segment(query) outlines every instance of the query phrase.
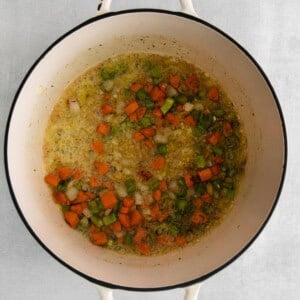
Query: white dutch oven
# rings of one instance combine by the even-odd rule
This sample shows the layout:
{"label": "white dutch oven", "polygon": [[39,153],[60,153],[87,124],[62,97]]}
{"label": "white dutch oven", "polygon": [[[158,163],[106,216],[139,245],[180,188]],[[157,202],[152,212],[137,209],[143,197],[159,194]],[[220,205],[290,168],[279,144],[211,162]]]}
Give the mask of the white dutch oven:
{"label": "white dutch oven", "polygon": [[[160,290],[191,285],[202,281],[222,269],[237,258],[253,241],[259,234],[269,218],[275,206],[282,186],[286,163],[286,138],[283,118],[277,98],[266,76],[256,62],[241,46],[220,30],[197,18],[190,0],[181,0],[183,13],[149,9],[142,9],[108,13],[111,0],[103,2],[101,14],[81,24],[60,38],[46,50],[30,70],[19,88],[11,110],[6,133],[5,152],[7,177],[13,199],[18,211],[26,226],[43,248],[65,266],[87,279],[102,286],[132,290]],[[180,57],[199,66],[219,81],[232,100],[244,124],[248,142],[248,158],[245,175],[234,207],[224,222],[198,243],[160,257],[140,257],[123,255],[94,246],[78,233],[67,226],[51,198],[50,192],[43,180],[44,176],[42,153],[43,135],[47,120],[59,95],[67,84],[86,69],[107,58],[124,52],[151,52]]]}

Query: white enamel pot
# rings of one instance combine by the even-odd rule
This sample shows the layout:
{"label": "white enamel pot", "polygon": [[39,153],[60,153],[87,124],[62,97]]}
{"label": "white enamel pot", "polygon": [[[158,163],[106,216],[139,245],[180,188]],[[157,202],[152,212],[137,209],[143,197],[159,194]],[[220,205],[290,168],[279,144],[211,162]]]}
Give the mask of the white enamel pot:
{"label": "white enamel pot", "polygon": [[[108,12],[111,1],[103,1],[102,14],[87,21],[73,29],[61,37],[45,51],[29,71],[19,88],[12,106],[7,126],[5,145],[5,156],[6,172],[11,194],[17,209],[27,228],[46,251],[71,270],[96,284],[110,288],[147,291],[184,287],[200,282],[222,269],[242,254],[256,238],[267,222],[277,202],[285,175],[287,145],[284,122],[279,103],[272,87],[265,74],[248,52],[222,31],[196,17],[190,0],[181,0],[183,13],[151,9],[142,9],[117,12]],[[51,194],[43,179],[44,175],[42,156],[43,135],[47,120],[56,101],[65,86],[84,70],[109,57],[126,52],[153,52],[165,55],[178,56],[199,66],[219,81],[232,100],[243,122],[248,142],[248,157],[244,179],[242,183],[233,208],[225,220],[198,243],[162,256],[154,257],[140,257],[123,255],[94,246],[79,233],[66,226],[60,212],[51,199]],[[188,290],[187,296],[196,297],[193,289]],[[104,294],[110,298],[111,294],[105,289]]]}

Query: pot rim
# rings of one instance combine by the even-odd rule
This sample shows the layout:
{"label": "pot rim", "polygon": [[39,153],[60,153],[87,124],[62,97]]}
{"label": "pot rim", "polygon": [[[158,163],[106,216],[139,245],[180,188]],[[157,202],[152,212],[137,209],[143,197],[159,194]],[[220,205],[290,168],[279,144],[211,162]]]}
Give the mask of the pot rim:
{"label": "pot rim", "polygon": [[[215,26],[201,19],[184,13],[160,9],[131,9],[115,12],[111,12],[93,17],[76,26],[61,36],[48,47],[33,64],[22,81],[16,93],[10,109],[6,125],[4,141],[4,161],[6,178],[11,196],[14,204],[19,215],[27,229],[44,250],[64,266],[78,275],[96,284],[114,289],[121,289],[131,291],[144,291],[148,292],[153,291],[160,291],[178,288],[183,288],[205,280],[231,264],[247,250],[257,238],[265,227],[273,213],[281,194],[285,178],[287,165],[288,147],[286,127],[281,107],[274,89],[266,74],[258,63],[249,52],[230,36]],[[9,172],[8,161],[8,138],[12,116],[20,93],[27,80],[36,67],[51,49],[68,36],[87,25],[103,19],[119,15],[134,13],[143,13],[145,12],[166,14],[173,15],[195,21],[204,25],[217,32],[226,38],[242,51],[251,61],[256,67],[258,71],[262,76],[267,84],[271,92],[277,108],[280,118],[283,132],[284,160],[280,182],[273,205],[268,215],[254,237],[249,241],[247,245],[243,248],[233,257],[217,268],[206,274],[195,279],[183,282],[178,284],[166,286],[150,288],[143,288],[123,286],[99,280],[79,271],[60,258],[47,247],[39,238],[27,221],[19,205],[13,190]]]}

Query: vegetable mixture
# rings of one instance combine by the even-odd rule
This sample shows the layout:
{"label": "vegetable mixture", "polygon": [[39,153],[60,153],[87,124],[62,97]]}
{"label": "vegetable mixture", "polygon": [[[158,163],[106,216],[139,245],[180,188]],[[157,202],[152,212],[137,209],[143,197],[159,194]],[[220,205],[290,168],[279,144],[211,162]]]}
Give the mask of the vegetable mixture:
{"label": "vegetable mixture", "polygon": [[149,54],[136,53],[119,56],[108,60],[87,71],[67,87],[53,110],[46,131],[44,145],[44,157],[46,172],[45,181],[52,189],[54,201],[60,205],[66,224],[86,235],[94,245],[129,253],[149,255],[162,253],[198,240],[210,228],[219,222],[233,202],[246,161],[246,142],[239,119],[230,100],[215,82],[195,66],[176,58]]}

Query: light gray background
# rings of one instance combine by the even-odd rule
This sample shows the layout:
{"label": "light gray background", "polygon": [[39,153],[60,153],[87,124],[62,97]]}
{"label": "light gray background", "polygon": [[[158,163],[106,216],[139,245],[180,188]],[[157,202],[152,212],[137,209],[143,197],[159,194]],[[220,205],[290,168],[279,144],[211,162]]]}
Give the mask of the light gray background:
{"label": "light gray background", "polygon": [[[280,100],[286,120],[289,142],[289,166],[282,195],[276,210],[266,228],[254,244],[241,258],[206,282],[200,292],[199,299],[252,299],[274,300],[279,299],[300,299],[300,201],[299,197],[300,179],[300,90],[300,0],[214,0],[206,1],[194,0],[195,7],[201,18],[219,27],[241,43],[257,60],[266,72],[274,87]],[[0,0],[0,121],[1,149],[3,144],[4,129],[9,109],[18,86],[29,68],[45,48],[66,31],[95,14],[97,0]],[[8,191],[3,168],[3,154],[1,150],[0,191],[0,299],[57,299],[98,299],[96,290],[91,284],[60,265],[41,248],[25,228],[15,210]],[[112,8],[116,10],[140,7],[152,7],[176,10],[180,7],[176,0],[163,1],[153,0],[115,0]],[[134,293],[123,291],[115,291],[116,299],[183,299],[183,289],[172,290],[172,291],[152,293]]]}

